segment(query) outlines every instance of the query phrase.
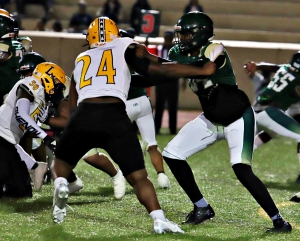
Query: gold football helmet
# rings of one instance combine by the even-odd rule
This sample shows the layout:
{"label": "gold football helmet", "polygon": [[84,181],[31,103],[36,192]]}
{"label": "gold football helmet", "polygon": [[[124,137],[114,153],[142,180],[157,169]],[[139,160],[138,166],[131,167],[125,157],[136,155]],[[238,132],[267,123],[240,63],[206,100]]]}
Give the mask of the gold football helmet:
{"label": "gold football helmet", "polygon": [[0,15],[3,16],[7,17],[11,19],[11,15],[10,14],[7,10],[0,8]]}
{"label": "gold football helmet", "polygon": [[105,42],[110,42],[119,37],[119,31],[117,26],[115,22],[107,17],[98,17],[89,25],[86,37],[86,39],[91,49],[98,46]]}
{"label": "gold football helmet", "polygon": [[66,76],[63,70],[57,65],[53,63],[49,62],[44,62],[37,65],[33,72],[33,76],[39,80],[42,84],[45,89],[45,98],[47,102],[51,102],[54,106],[57,106],[64,96],[63,91],[65,90]]}

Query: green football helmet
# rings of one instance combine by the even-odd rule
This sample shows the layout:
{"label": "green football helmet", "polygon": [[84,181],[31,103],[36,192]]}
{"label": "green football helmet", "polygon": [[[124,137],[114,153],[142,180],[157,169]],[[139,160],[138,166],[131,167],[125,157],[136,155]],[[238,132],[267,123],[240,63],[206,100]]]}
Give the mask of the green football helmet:
{"label": "green football helmet", "polygon": [[290,65],[298,71],[300,70],[300,51],[299,51],[295,53],[294,53],[290,62]]}
{"label": "green football helmet", "polygon": [[11,18],[0,14],[0,37],[1,39],[8,38],[14,38],[15,34],[14,29],[14,20]]}
{"label": "green football helmet", "polygon": [[28,73],[32,73],[38,64],[39,64],[46,61],[41,55],[35,52],[29,52],[25,54],[24,54],[22,58],[19,61],[19,73],[21,76],[22,77],[26,76]]}
{"label": "green football helmet", "polygon": [[214,34],[213,29],[213,22],[210,17],[202,12],[196,11],[187,13],[180,18],[175,26],[175,44],[177,44],[181,52],[186,52],[194,48],[203,46],[209,41],[213,39]]}

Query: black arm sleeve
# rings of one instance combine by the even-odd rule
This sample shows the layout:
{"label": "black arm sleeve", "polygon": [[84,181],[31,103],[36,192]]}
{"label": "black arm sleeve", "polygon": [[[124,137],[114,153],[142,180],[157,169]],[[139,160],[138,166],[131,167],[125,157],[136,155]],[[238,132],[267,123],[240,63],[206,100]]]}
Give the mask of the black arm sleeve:
{"label": "black arm sleeve", "polygon": [[125,52],[125,54],[124,56],[127,64],[136,72],[140,74],[145,75],[147,74],[150,63],[150,60],[147,58],[138,58],[135,53],[136,49],[136,44],[132,44],[130,45],[129,45]]}
{"label": "black arm sleeve", "polygon": [[224,64],[226,56],[225,58],[225,55],[220,55],[215,59],[214,63],[216,64],[216,68],[218,69]]}

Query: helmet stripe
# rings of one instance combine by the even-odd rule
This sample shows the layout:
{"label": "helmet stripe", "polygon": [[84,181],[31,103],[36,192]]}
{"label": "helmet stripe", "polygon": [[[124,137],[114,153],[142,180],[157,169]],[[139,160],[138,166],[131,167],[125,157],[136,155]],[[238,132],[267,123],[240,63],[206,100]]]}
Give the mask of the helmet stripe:
{"label": "helmet stripe", "polygon": [[101,18],[99,18],[99,30],[100,38],[100,42],[106,42],[105,27],[105,19]]}

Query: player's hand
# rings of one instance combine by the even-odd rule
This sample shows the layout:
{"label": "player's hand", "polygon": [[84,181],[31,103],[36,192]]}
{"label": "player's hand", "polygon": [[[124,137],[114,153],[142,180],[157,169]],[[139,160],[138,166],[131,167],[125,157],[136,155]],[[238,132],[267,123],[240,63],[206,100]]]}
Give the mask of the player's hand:
{"label": "player's hand", "polygon": [[254,74],[256,71],[257,67],[255,62],[251,61],[247,61],[244,65],[244,69],[245,69],[246,73],[250,79],[251,78],[252,78]]}
{"label": "player's hand", "polygon": [[43,139],[45,145],[48,147],[49,147],[50,150],[54,152],[56,149],[56,140],[51,137],[48,135]]}
{"label": "player's hand", "polygon": [[48,112],[49,110],[49,106],[44,107],[46,108],[39,108],[40,112],[40,114],[38,116],[38,120],[42,123],[47,124],[49,121],[50,117]]}
{"label": "player's hand", "polygon": [[207,75],[207,76],[211,75],[215,72],[216,68],[216,64],[214,62],[210,61],[204,65],[204,69],[206,73],[203,75]]}

